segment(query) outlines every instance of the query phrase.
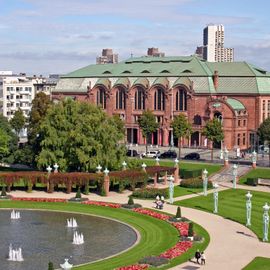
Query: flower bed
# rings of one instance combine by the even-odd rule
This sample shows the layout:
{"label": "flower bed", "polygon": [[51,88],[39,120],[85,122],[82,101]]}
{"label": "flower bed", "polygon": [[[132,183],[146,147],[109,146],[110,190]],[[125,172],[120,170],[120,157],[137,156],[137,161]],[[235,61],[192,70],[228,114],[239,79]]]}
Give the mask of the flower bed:
{"label": "flower bed", "polygon": [[183,242],[178,242],[175,246],[161,254],[160,257],[166,258],[168,259],[172,259],[181,255],[187,251],[192,245],[192,242],[190,241],[185,241]]}
{"label": "flower bed", "polygon": [[16,197],[12,197],[12,200],[19,201],[26,201],[41,202],[67,202],[67,200],[66,199],[52,198],[32,198]]}
{"label": "flower bed", "polygon": [[132,265],[118,268],[115,270],[139,270],[148,269],[148,265],[144,264],[134,264],[136,265]]}
{"label": "flower bed", "polygon": [[171,223],[179,232],[181,237],[182,236],[188,236],[188,234],[189,224],[185,222],[173,222]]}
{"label": "flower bed", "polygon": [[137,209],[133,209],[134,212],[135,210],[135,212],[147,215],[161,220],[168,220],[170,217],[167,215],[156,212],[148,209],[138,208]]}
{"label": "flower bed", "polygon": [[113,208],[121,208],[121,204],[113,203],[102,202],[92,201],[84,201],[86,202],[82,202],[82,204],[93,205],[108,207]]}

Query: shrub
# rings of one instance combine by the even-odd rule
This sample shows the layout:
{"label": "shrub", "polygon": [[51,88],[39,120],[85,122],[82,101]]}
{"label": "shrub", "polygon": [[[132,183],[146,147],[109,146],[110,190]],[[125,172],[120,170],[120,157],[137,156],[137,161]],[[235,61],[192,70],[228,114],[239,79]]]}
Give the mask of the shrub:
{"label": "shrub", "polygon": [[81,199],[81,192],[80,187],[79,187],[75,196],[76,199]]}
{"label": "shrub", "polygon": [[201,169],[185,170],[185,169],[181,171],[180,169],[180,171],[181,176],[184,180],[185,179],[193,178],[201,176],[202,172],[202,170]]}
{"label": "shrub", "polygon": [[181,209],[179,205],[177,208],[177,210],[175,218],[177,219],[181,218]]}
{"label": "shrub", "polygon": [[2,188],[1,195],[1,197],[7,196],[6,189],[4,185]]}
{"label": "shrub", "polygon": [[134,201],[132,196],[130,196],[128,201],[128,205],[134,205]]}
{"label": "shrub", "polygon": [[[188,188],[203,188],[203,180],[200,178],[193,178],[189,179],[183,179],[180,184],[180,186]],[[212,188],[213,186],[211,181],[208,181],[208,188]]]}
{"label": "shrub", "polygon": [[155,199],[157,196],[158,194],[161,198],[162,195],[164,198],[168,198],[168,189],[164,189],[150,188],[142,188],[144,189],[139,189],[134,191],[132,194],[133,197],[140,198],[148,198]]}
{"label": "shrub", "polygon": [[157,267],[168,263],[169,261],[169,259],[161,257],[153,256],[149,256],[151,257],[146,257],[140,260],[139,263],[142,264],[148,264],[152,266]]}
{"label": "shrub", "polygon": [[246,184],[252,186],[257,186],[258,184],[258,178],[247,178],[246,180]]}
{"label": "shrub", "polygon": [[193,222],[190,222],[189,225],[188,232],[188,236],[191,237],[194,235],[193,226]]}
{"label": "shrub", "polygon": [[122,204],[122,207],[125,208],[129,209],[140,208],[142,207],[142,205],[135,203],[131,205],[129,204]]}
{"label": "shrub", "polygon": [[134,159],[128,159],[127,166],[129,169],[141,169],[141,167],[142,161],[140,159],[136,159],[132,158]]}
{"label": "shrub", "polygon": [[54,270],[54,267],[52,262],[49,262],[48,265],[48,270]]}

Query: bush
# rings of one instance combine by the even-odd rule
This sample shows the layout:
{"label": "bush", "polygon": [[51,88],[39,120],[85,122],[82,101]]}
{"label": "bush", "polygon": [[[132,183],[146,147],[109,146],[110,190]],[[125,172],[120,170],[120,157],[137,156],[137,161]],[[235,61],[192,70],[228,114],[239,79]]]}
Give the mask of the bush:
{"label": "bush", "polygon": [[128,205],[134,205],[134,201],[132,196],[130,196],[128,201]]}
{"label": "bush", "polygon": [[175,218],[177,219],[181,218],[181,209],[179,205],[177,208],[177,210]]}
{"label": "bush", "polygon": [[247,178],[246,180],[246,184],[252,186],[257,186],[258,184],[258,178]]}
{"label": "bush", "polygon": [[75,196],[76,199],[81,199],[81,192],[80,187],[79,187]]}
{"label": "bush", "polygon": [[193,237],[194,233],[193,226],[193,222],[190,222],[189,225],[188,231],[188,235],[189,237]]}
{"label": "bush", "polygon": [[125,208],[129,209],[140,208],[142,207],[142,205],[135,203],[131,205],[129,204],[122,204],[122,207]]}
{"label": "bush", "polygon": [[[181,187],[190,188],[203,188],[203,180],[200,178],[193,178],[189,179],[183,179],[180,184]],[[213,187],[212,182],[208,180],[208,188],[212,188]]]}
{"label": "bush", "polygon": [[139,263],[142,264],[148,264],[152,266],[157,267],[168,263],[169,261],[169,259],[161,257],[151,256],[150,257],[146,257],[140,260]]}
{"label": "bush", "polygon": [[164,189],[150,188],[142,188],[144,189],[139,189],[134,191],[132,194],[133,197],[140,198],[144,198],[155,199],[159,194],[159,197],[163,196],[164,198],[168,198],[168,189]]}
{"label": "bush", "polygon": [[7,196],[6,189],[4,185],[2,188],[1,195],[1,197]]}
{"label": "bush", "polygon": [[48,265],[48,270],[54,270],[54,267],[52,262],[49,262]]}
{"label": "bush", "polygon": [[190,170],[182,169],[184,170],[180,170],[181,178],[185,179],[194,178],[201,176],[202,172],[202,170],[200,169],[196,169]]}

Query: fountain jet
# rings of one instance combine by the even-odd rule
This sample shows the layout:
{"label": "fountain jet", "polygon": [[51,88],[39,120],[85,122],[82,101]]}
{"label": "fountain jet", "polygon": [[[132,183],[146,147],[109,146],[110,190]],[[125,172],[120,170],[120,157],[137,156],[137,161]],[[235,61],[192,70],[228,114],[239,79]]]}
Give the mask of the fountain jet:
{"label": "fountain jet", "polygon": [[19,262],[24,260],[22,254],[22,250],[21,248],[15,249],[13,249],[11,244],[10,243],[9,249],[9,253],[8,260],[13,261],[17,261]]}

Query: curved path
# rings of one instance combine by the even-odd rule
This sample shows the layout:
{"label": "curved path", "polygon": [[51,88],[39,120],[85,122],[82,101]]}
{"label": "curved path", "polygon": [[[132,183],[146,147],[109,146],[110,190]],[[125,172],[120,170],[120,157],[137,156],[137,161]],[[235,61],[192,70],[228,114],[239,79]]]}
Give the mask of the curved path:
{"label": "curved path", "polygon": [[[207,230],[210,235],[210,242],[205,252],[206,258],[206,265],[201,266],[193,262],[188,262],[170,269],[180,269],[193,270],[203,268],[201,269],[218,270],[240,270],[257,256],[270,257],[270,244],[266,243],[260,242],[254,233],[244,226],[235,222],[213,214],[189,208],[181,207],[182,215],[201,225]],[[121,194],[111,192],[110,197],[103,197],[92,194],[88,196],[84,196],[92,200],[113,202],[118,203],[126,203],[128,200],[128,195],[132,194],[128,192]],[[56,193],[50,194],[42,192],[33,191],[30,197],[41,197],[64,198],[70,198],[76,194],[73,194]],[[163,211],[175,214],[177,206],[173,205],[165,204]],[[153,202],[145,200],[134,200],[145,207],[152,208],[154,207]],[[18,191],[10,193],[16,197],[29,197],[29,193]],[[188,198],[186,196],[177,198],[177,200]]]}

